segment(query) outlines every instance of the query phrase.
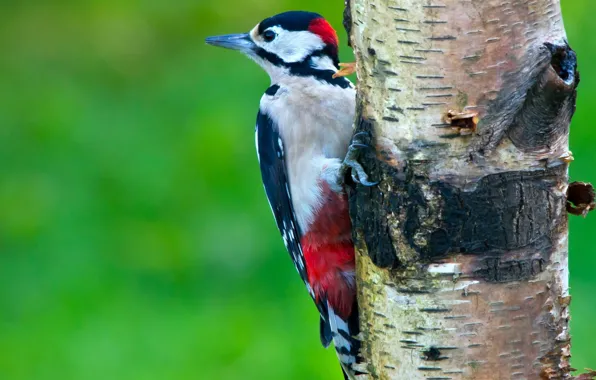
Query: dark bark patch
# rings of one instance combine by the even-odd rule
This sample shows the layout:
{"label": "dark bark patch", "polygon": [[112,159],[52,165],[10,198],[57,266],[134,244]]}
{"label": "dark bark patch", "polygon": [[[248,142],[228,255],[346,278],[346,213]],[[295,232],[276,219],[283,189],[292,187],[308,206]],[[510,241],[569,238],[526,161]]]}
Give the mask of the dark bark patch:
{"label": "dark bark patch", "polygon": [[528,280],[532,278],[543,271],[545,266],[545,261],[542,259],[524,259],[520,260],[502,261],[499,257],[482,259],[482,267],[474,271],[474,275],[483,279],[488,282],[504,282]]}
{"label": "dark bark patch", "polygon": [[569,185],[567,192],[567,211],[573,215],[586,216],[588,212],[596,209],[595,194],[593,185],[589,183],[578,182],[574,182]]}
{"label": "dark bark patch", "polygon": [[[360,161],[372,180],[382,180],[382,184],[372,187],[356,186],[349,190],[350,210],[354,231],[354,239],[363,238],[369,256],[375,265],[384,268],[399,268],[414,264],[424,265],[444,258],[451,254],[473,255],[477,257],[476,275],[492,282],[514,281],[529,278],[542,271],[543,263],[549,261],[553,246],[558,237],[558,223],[565,209],[566,198],[553,190],[565,176],[566,168],[561,166],[539,170],[506,172],[488,175],[477,180],[472,190],[464,190],[447,182],[430,180],[426,174],[429,162],[407,161],[397,163],[390,153],[368,149],[362,152]],[[361,118],[356,132],[367,132],[371,140],[362,142],[375,147],[375,122]],[[505,261],[504,254],[516,250],[520,255],[516,261]],[[542,253],[540,257],[524,258],[523,253],[531,250]],[[412,249],[413,254],[398,256],[396,249]],[[408,257],[408,262],[400,262],[399,257]]]}
{"label": "dark bark patch", "polygon": [[[392,194],[385,194],[381,192],[378,186],[369,187],[357,186],[357,189],[352,188],[348,190],[350,205],[350,215],[352,220],[355,242],[358,237],[357,230],[362,232],[369,256],[375,265],[384,268],[391,268],[397,265],[398,261],[390,233],[390,227],[382,210],[387,209],[392,199]],[[375,181],[380,180],[382,173],[373,148],[362,151],[360,161],[371,179]],[[369,120],[361,119],[356,132],[367,132],[368,137],[362,138],[362,143],[374,147],[374,124]]]}
{"label": "dark bark patch", "polygon": [[432,361],[438,361],[443,360],[448,358],[444,356],[443,356],[441,352],[437,347],[433,346],[432,346],[422,352],[422,358],[423,360]]}
{"label": "dark bark patch", "polygon": [[470,254],[499,253],[515,250],[530,246],[547,249],[551,247],[556,225],[563,200],[555,196],[551,190],[562,173],[560,167],[547,170],[523,172],[508,172],[489,175],[479,180],[474,191],[464,191],[447,183],[439,182],[430,184],[440,198],[440,219],[430,230],[417,229],[413,231],[406,231],[407,235],[424,233],[428,238],[426,246],[414,246],[426,257],[431,259],[443,256],[449,252]]}
{"label": "dark bark patch", "polygon": [[[564,177],[566,168],[562,166],[540,170],[507,172],[488,175],[479,179],[472,190],[465,190],[443,181],[432,181],[425,175],[427,162],[394,162],[396,157],[369,149],[362,152],[360,161],[372,180],[383,180],[380,185],[372,187],[357,186],[350,190],[350,213],[355,233],[353,238],[363,237],[369,256],[375,265],[384,268],[398,268],[413,264],[424,264],[438,261],[451,254],[477,255],[479,264],[478,275],[492,281],[509,281],[530,277],[541,271],[542,265],[523,257],[517,262],[502,262],[497,259],[508,252],[534,249],[542,254],[538,262],[548,262],[553,245],[558,235],[557,224],[565,207],[565,198],[552,190],[558,185],[559,179]],[[361,118],[356,132],[364,131],[370,133],[371,141],[364,142],[374,147],[374,122]],[[400,262],[396,251],[400,247],[406,247],[416,254],[406,256],[410,262]]]}

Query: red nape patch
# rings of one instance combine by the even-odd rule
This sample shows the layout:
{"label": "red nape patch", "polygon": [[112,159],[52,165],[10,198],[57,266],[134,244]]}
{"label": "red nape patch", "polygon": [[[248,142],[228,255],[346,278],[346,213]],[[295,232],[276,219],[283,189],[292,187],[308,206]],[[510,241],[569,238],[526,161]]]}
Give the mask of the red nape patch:
{"label": "red nape patch", "polygon": [[338,45],[338,37],[336,32],[330,24],[323,18],[317,18],[310,22],[308,30],[311,32],[320,36],[325,44],[330,45],[337,47]]}

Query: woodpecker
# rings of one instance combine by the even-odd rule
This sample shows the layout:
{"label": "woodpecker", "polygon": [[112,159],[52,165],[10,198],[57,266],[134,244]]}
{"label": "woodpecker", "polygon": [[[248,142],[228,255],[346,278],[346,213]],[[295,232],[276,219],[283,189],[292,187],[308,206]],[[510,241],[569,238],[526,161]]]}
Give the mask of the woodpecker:
{"label": "woodpecker", "polygon": [[347,197],[344,188],[344,179],[349,170],[355,182],[368,186],[374,186],[357,160],[359,150],[366,146],[359,141],[359,133],[352,140],[356,93],[353,85],[345,76],[353,66],[341,70],[338,55],[338,37],[331,25],[319,14],[301,11],[291,11],[268,18],[259,23],[248,33],[210,37],[205,40],[208,44],[240,51],[261,66],[271,78],[271,84],[260,100],[255,132],[257,151],[265,192],[286,247],[320,314],[320,339],[325,348],[333,342],[346,379],[359,373],[352,368],[358,361],[359,342],[355,337],[358,333],[358,313],[356,301],[355,262]]}

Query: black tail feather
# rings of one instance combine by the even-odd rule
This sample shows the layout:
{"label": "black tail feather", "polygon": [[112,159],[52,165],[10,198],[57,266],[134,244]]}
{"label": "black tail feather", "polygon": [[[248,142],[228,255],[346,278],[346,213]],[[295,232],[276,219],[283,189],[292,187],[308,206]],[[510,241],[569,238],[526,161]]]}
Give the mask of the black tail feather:
{"label": "black tail feather", "polygon": [[326,348],[329,347],[333,337],[332,334],[330,325],[328,321],[329,320],[324,320],[322,316],[320,318],[320,337],[322,345]]}
{"label": "black tail feather", "polygon": [[330,330],[338,357],[342,366],[343,373],[345,378],[349,379],[349,375],[358,374],[360,373],[352,369],[353,365],[362,362],[359,354],[361,343],[356,337],[359,333],[359,327],[358,310],[356,302],[353,307],[351,315],[345,320],[335,313],[331,305],[328,305],[328,320]]}

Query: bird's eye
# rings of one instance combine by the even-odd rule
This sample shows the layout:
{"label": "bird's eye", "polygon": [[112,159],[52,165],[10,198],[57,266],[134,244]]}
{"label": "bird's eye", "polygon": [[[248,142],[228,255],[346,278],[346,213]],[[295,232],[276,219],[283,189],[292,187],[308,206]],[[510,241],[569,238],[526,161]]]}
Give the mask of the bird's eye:
{"label": "bird's eye", "polygon": [[263,34],[263,37],[264,41],[269,42],[273,41],[276,37],[276,33],[275,32],[270,30],[266,30]]}

